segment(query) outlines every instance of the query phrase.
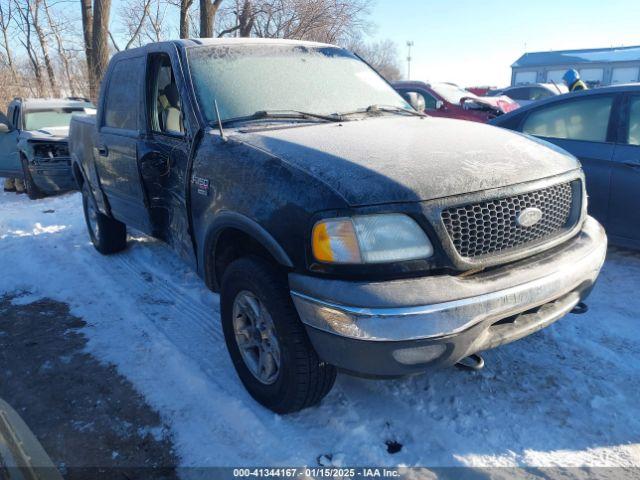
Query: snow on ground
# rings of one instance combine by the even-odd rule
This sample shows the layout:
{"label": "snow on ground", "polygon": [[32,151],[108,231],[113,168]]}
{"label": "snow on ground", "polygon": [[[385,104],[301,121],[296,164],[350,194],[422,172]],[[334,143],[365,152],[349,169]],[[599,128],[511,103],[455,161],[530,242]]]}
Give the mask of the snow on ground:
{"label": "snow on ground", "polygon": [[[28,302],[43,296],[70,303],[73,314],[85,318],[89,352],[117,366],[159,413],[170,429],[183,466],[316,465],[320,456],[336,465],[517,466],[640,466],[640,331],[637,313],[640,307],[640,254],[611,249],[599,283],[589,302],[591,309],[585,316],[571,315],[535,335],[484,354],[487,365],[480,373],[449,369],[422,376],[392,381],[374,381],[339,375],[336,386],[320,406],[289,416],[278,416],[257,405],[242,388],[227,355],[219,322],[218,296],[209,292],[196,275],[161,243],[134,232],[127,252],[104,258],[92,248],[85,230],[79,193],[36,201],[12,194],[0,193],[0,294],[18,291],[31,292],[16,301]],[[387,452],[387,440],[403,445],[397,454]]]}

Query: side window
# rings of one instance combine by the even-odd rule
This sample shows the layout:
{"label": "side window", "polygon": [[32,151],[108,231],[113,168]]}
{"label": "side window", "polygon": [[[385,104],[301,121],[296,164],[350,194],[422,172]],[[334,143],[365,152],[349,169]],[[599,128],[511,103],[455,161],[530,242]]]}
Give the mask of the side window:
{"label": "side window", "polygon": [[589,97],[553,105],[538,109],[532,112],[526,120],[523,127],[523,132],[537,136],[599,142],[605,142],[613,100],[613,96],[599,96],[597,97]]}
{"label": "side window", "polygon": [[143,69],[138,58],[126,59],[118,61],[111,72],[107,88],[104,121],[105,126],[119,129],[134,130],[138,130],[137,119],[137,110],[136,106],[140,104],[139,99],[140,99],[139,76]]}
{"label": "side window", "polygon": [[550,97],[552,94],[550,91],[544,88],[538,88],[540,87],[536,88],[531,88],[531,92],[529,96],[529,99],[535,101]]}
{"label": "side window", "polygon": [[160,54],[151,56],[150,61],[149,77],[147,80],[151,97],[148,103],[148,116],[151,130],[155,132],[164,133],[175,135],[181,135],[185,133],[182,109],[179,92],[169,56],[165,54]]}
{"label": "side window", "polygon": [[[417,110],[422,111],[426,109],[436,109],[436,100],[434,97],[423,91],[409,90],[403,90],[399,92],[404,99],[413,106]],[[420,106],[423,108],[416,108]]]}
{"label": "side window", "polygon": [[425,101],[426,109],[436,109],[436,105],[437,101],[435,97],[426,92],[421,92]]}
{"label": "side window", "polygon": [[510,98],[516,100],[529,100],[530,90],[530,88],[526,87],[522,87],[524,88],[516,88],[509,91],[505,94]]}
{"label": "side window", "polygon": [[629,111],[630,115],[629,118],[629,127],[627,137],[627,143],[631,145],[635,145],[640,146],[640,97],[633,97],[630,102],[630,106]]}

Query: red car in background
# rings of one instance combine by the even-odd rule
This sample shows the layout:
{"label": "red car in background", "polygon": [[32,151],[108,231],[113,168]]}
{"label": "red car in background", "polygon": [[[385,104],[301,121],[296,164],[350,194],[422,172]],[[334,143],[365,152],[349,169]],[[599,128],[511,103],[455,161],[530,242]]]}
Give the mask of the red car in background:
{"label": "red car in background", "polygon": [[460,119],[485,123],[494,118],[518,108],[519,104],[506,96],[490,97],[480,97],[451,83],[429,83],[417,81],[398,81],[391,84],[416,110],[423,111],[432,116]]}

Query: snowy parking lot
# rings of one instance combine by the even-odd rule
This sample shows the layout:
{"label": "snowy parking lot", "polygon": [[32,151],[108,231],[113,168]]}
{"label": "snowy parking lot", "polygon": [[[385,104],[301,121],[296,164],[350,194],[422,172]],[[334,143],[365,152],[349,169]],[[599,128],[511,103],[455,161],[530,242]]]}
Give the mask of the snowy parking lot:
{"label": "snowy parking lot", "polygon": [[[68,304],[73,315],[87,322],[81,331],[86,338],[87,354],[113,367],[129,381],[161,419],[181,466],[307,465],[456,466],[640,466],[640,254],[611,248],[597,287],[588,302],[591,310],[583,316],[570,315],[540,333],[484,354],[486,366],[480,373],[449,369],[415,377],[390,381],[363,380],[340,374],[335,387],[321,405],[290,416],[277,416],[254,402],[239,382],[228,356],[219,323],[218,296],[208,291],[198,277],[162,243],[130,231],[129,248],[123,253],[103,258],[89,243],[78,193],[35,201],[14,194],[0,193],[0,296],[16,295],[11,302],[24,304],[45,298]],[[42,321],[56,322],[55,315]]]}

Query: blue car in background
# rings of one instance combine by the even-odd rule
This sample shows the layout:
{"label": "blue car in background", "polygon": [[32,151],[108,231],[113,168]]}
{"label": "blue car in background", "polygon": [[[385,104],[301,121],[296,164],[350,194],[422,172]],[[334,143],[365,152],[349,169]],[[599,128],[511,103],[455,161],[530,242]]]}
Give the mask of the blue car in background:
{"label": "blue car in background", "polygon": [[629,84],[572,93],[558,96],[537,102],[491,120],[490,124],[531,135],[552,143],[578,157],[582,164],[586,177],[589,200],[589,213],[604,225],[611,243],[621,246],[640,249],[640,84]]}

